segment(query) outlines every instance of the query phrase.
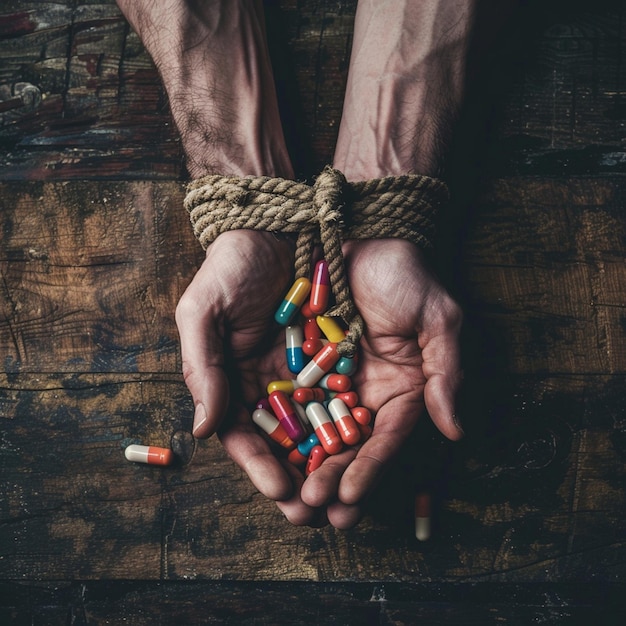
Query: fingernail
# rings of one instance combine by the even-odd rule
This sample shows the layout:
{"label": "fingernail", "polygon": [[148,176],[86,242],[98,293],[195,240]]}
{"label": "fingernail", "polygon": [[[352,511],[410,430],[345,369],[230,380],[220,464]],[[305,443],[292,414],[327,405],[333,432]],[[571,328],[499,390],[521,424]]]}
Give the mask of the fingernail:
{"label": "fingernail", "polygon": [[460,432],[463,435],[465,435],[465,432],[459,420],[458,416],[454,413],[452,416],[452,420],[455,426]]}
{"label": "fingernail", "polygon": [[192,432],[195,436],[197,432],[207,420],[207,416],[205,408],[202,403],[198,403],[195,409],[193,425]]}

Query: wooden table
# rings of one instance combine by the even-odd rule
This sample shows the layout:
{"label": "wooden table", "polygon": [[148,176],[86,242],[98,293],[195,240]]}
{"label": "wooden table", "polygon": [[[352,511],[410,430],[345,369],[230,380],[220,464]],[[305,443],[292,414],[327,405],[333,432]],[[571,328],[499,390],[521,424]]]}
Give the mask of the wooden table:
{"label": "wooden table", "polygon": [[[182,378],[173,308],[202,258],[182,206],[185,179],[180,148],[163,90],[149,58],[112,1],[16,2],[2,8],[0,19],[0,274],[0,624],[147,624],[221,623],[260,624],[618,623],[624,588],[626,417],[626,235],[624,174],[626,170],[626,15],[623,1],[530,3],[503,28],[470,86],[447,176],[454,197],[440,233],[438,265],[443,280],[463,305],[467,322],[463,341],[467,382],[462,407],[467,436],[461,444],[447,444],[425,419],[373,498],[366,519],[351,531],[292,527],[251,485],[214,440],[196,442],[189,434],[193,408]],[[267,4],[268,22],[289,142],[300,178],[310,177],[331,161],[349,55],[355,1],[275,1]],[[126,463],[123,448],[133,441],[173,447],[179,460],[168,469]],[[434,497],[433,536],[427,543],[414,539],[412,499],[418,485],[427,485]]]}

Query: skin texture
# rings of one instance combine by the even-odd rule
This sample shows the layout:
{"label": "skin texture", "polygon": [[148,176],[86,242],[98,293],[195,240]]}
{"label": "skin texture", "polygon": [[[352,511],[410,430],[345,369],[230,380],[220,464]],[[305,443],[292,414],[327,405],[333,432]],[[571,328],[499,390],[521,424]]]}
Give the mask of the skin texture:
{"label": "skin texture", "polygon": [[[343,251],[354,300],[366,324],[358,371],[352,378],[363,403],[377,414],[372,437],[363,445],[331,457],[305,481],[298,470],[277,456],[251,422],[249,413],[271,379],[290,378],[285,361],[283,335],[272,321],[277,305],[293,281],[292,241],[268,233],[234,231],[220,235],[208,248],[206,258],[181,299],[176,311],[185,380],[196,405],[193,434],[200,439],[217,434],[232,459],[244,469],[257,489],[277,505],[291,523],[351,528],[361,518],[362,504],[425,410],[444,436],[456,441],[463,433],[455,417],[455,398],[462,380],[458,342],[462,316],[459,308],[427,267],[420,251],[411,243],[393,239],[344,242]],[[121,0],[117,2],[153,57],[170,97],[173,116],[180,132],[192,178],[211,173],[292,177],[293,173],[282,134],[265,40],[261,8],[258,2]],[[412,172],[435,175],[439,169],[450,126],[460,106],[465,54],[472,18],[472,0],[375,1],[358,3],[353,54],[334,164],[351,180]]]}

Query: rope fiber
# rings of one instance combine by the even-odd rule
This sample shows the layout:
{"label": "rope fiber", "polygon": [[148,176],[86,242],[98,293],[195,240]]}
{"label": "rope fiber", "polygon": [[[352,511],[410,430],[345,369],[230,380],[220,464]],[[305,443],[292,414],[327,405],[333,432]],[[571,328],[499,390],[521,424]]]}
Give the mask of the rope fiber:
{"label": "rope fiber", "polygon": [[337,345],[340,356],[353,357],[364,330],[364,323],[354,304],[346,276],[341,245],[345,239],[398,238],[406,239],[425,249],[432,249],[435,232],[435,220],[439,207],[448,200],[448,189],[443,181],[426,176],[407,175],[354,182],[348,182],[339,170],[327,166],[312,185],[280,178],[207,175],[190,183],[184,202],[196,236],[205,250],[221,233],[237,229],[247,229],[296,234],[295,278],[309,275],[313,247],[320,243],[327,262],[335,305],[324,314],[342,318],[349,328],[345,339]]}

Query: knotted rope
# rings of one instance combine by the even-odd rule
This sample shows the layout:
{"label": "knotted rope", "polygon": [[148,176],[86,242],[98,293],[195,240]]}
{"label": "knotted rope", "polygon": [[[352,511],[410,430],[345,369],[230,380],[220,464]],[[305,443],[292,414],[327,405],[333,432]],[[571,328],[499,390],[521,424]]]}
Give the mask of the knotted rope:
{"label": "knotted rope", "polygon": [[435,218],[439,206],[448,199],[448,187],[440,180],[420,175],[408,175],[348,183],[340,171],[326,167],[313,185],[272,177],[235,177],[211,175],[198,179],[189,185],[184,204],[189,213],[195,234],[205,250],[222,232],[238,229],[249,229],[296,234],[295,278],[308,275],[314,246],[320,242],[328,267],[335,305],[324,314],[341,317],[348,326],[347,338],[337,345],[341,356],[353,356],[364,329],[363,321],[354,304],[346,277],[341,245],[344,239],[404,238],[426,249],[432,248],[435,231]]}

